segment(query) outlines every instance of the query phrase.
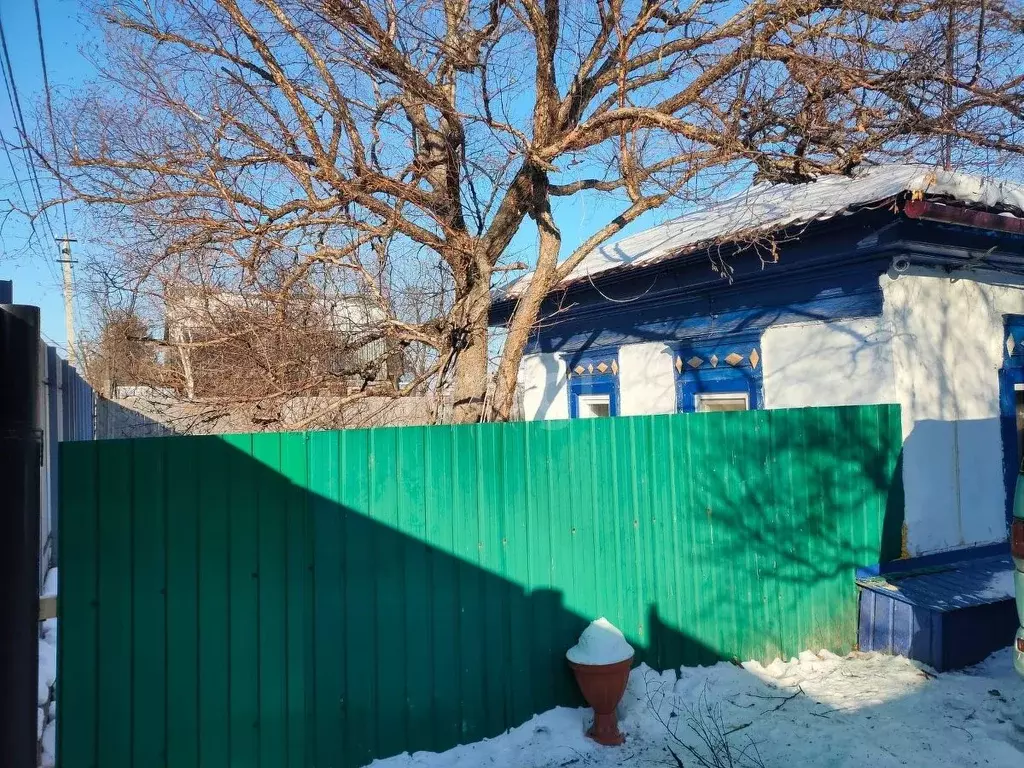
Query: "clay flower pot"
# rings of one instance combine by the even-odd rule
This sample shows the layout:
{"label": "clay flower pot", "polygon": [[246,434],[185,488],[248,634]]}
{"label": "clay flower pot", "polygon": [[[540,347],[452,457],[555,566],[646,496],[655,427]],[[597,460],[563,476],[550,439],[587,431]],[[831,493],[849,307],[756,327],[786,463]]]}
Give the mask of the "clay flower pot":
{"label": "clay flower pot", "polygon": [[632,655],[628,659],[612,664],[591,665],[569,662],[584,697],[596,714],[593,725],[586,734],[600,744],[610,746],[621,745],[626,740],[618,728],[616,708],[625,691],[632,662]]}
{"label": "clay flower pot", "polygon": [[594,723],[587,735],[601,745],[615,746],[622,744],[625,739],[618,729],[616,708],[626,689],[634,651],[619,630],[604,618],[600,618],[590,624],[582,634],[577,645],[567,651],[566,656],[585,699],[595,712]]}

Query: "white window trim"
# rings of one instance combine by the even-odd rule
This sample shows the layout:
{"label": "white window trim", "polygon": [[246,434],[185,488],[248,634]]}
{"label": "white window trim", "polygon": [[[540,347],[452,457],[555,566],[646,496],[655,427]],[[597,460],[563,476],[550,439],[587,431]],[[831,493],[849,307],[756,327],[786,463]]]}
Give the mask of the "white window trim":
{"label": "white window trim", "polygon": [[750,401],[749,392],[745,391],[736,391],[734,392],[717,392],[695,393],[694,398],[694,412],[701,412],[701,407],[704,402],[710,402],[714,401],[743,399],[745,406],[745,410],[750,410]]}
{"label": "white window trim", "polygon": [[577,418],[600,418],[600,416],[593,414],[588,407],[586,415],[584,413],[584,406],[595,405],[606,405],[610,415],[611,407],[611,397],[607,394],[581,394],[577,396]]}

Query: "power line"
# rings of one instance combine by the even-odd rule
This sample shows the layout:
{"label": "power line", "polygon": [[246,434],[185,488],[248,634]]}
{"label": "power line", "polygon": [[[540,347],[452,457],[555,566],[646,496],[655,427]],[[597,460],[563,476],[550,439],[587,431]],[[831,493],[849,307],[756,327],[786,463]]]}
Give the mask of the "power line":
{"label": "power line", "polygon": [[64,226],[64,237],[68,239],[69,231],[64,196],[62,177],[60,169],[59,153],[57,147],[50,86],[44,46],[40,9],[38,0],[34,0],[34,7],[36,19],[37,35],[44,85],[45,101],[48,117],[51,138],[54,154],[54,163],[58,185],[61,209]]}
{"label": "power line", "polygon": [[2,20],[0,16],[0,46],[3,52],[4,76],[8,97],[15,120],[16,128],[21,135],[22,149],[25,159],[25,163],[34,186],[36,201],[40,208],[44,222],[52,237],[56,240],[56,235],[43,204],[44,197],[35,166],[28,149],[28,132],[21,105]]}
{"label": "power line", "polygon": [[[17,172],[16,167],[10,154],[8,147],[8,143],[0,128],[0,144],[2,147],[20,196],[22,203],[27,213],[29,205],[23,189],[21,180]],[[34,225],[32,230],[34,234]]]}
{"label": "power line", "polygon": [[75,241],[70,236],[67,216],[63,183],[56,137],[55,122],[53,115],[51,91],[46,60],[40,9],[38,0],[34,0],[34,8],[36,20],[37,39],[40,56],[44,87],[45,100],[53,152],[54,169],[57,180],[61,212],[64,226],[64,237],[55,239],[60,248],[62,273],[62,281],[64,300],[68,359],[73,366],[77,364],[77,356],[74,313],[74,295],[71,250],[71,243]]}
{"label": "power line", "polygon": [[[23,203],[30,223],[30,234],[28,242],[30,247],[33,237],[37,240],[39,247],[44,248],[36,228],[35,221],[29,214],[30,207],[14,162],[9,152],[7,139],[0,133],[0,139]],[[15,123],[15,127],[19,134],[23,134],[23,128],[18,119],[18,109],[21,103],[15,101],[15,96],[12,91],[13,77],[13,69],[8,70],[10,62],[9,57],[0,58],[0,69],[2,73],[9,104]],[[33,180],[31,158],[23,140],[21,147],[29,173],[29,184],[33,199],[37,206],[42,210],[42,195],[37,176],[33,186]],[[44,258],[50,276],[55,282],[59,280],[58,276],[52,263],[48,258]],[[0,39],[4,44],[4,50],[6,54],[6,40],[2,24],[2,18],[0,18]],[[44,212],[44,221],[52,236],[53,231]]]}

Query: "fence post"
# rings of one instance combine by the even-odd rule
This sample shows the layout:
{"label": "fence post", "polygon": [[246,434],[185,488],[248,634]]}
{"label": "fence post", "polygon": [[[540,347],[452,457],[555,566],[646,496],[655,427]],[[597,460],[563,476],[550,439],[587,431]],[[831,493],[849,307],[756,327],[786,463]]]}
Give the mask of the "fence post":
{"label": "fence post", "polygon": [[9,768],[35,768],[37,754],[37,718],[40,514],[40,463],[42,442],[39,420],[39,382],[40,317],[38,307],[0,304],[0,487],[4,496],[0,508],[0,628],[0,713],[0,754]]}

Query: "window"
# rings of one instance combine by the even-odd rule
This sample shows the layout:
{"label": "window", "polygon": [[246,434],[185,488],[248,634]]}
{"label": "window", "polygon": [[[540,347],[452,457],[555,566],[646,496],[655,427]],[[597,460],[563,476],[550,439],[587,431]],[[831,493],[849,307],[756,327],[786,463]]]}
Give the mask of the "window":
{"label": "window", "polygon": [[577,418],[590,418],[607,417],[611,415],[611,400],[609,395],[577,395]]}
{"label": "window", "polygon": [[675,356],[677,412],[715,412],[742,411],[763,408],[763,397],[760,343],[760,334],[743,333],[716,339],[685,343],[676,349]]}
{"label": "window", "polygon": [[577,353],[567,360],[569,392],[569,418],[599,418],[618,415],[618,372],[617,350],[590,350],[585,353]]}
{"label": "window", "polygon": [[695,393],[695,412],[717,412],[744,411],[749,410],[749,395],[745,392],[717,392],[713,393]]}

